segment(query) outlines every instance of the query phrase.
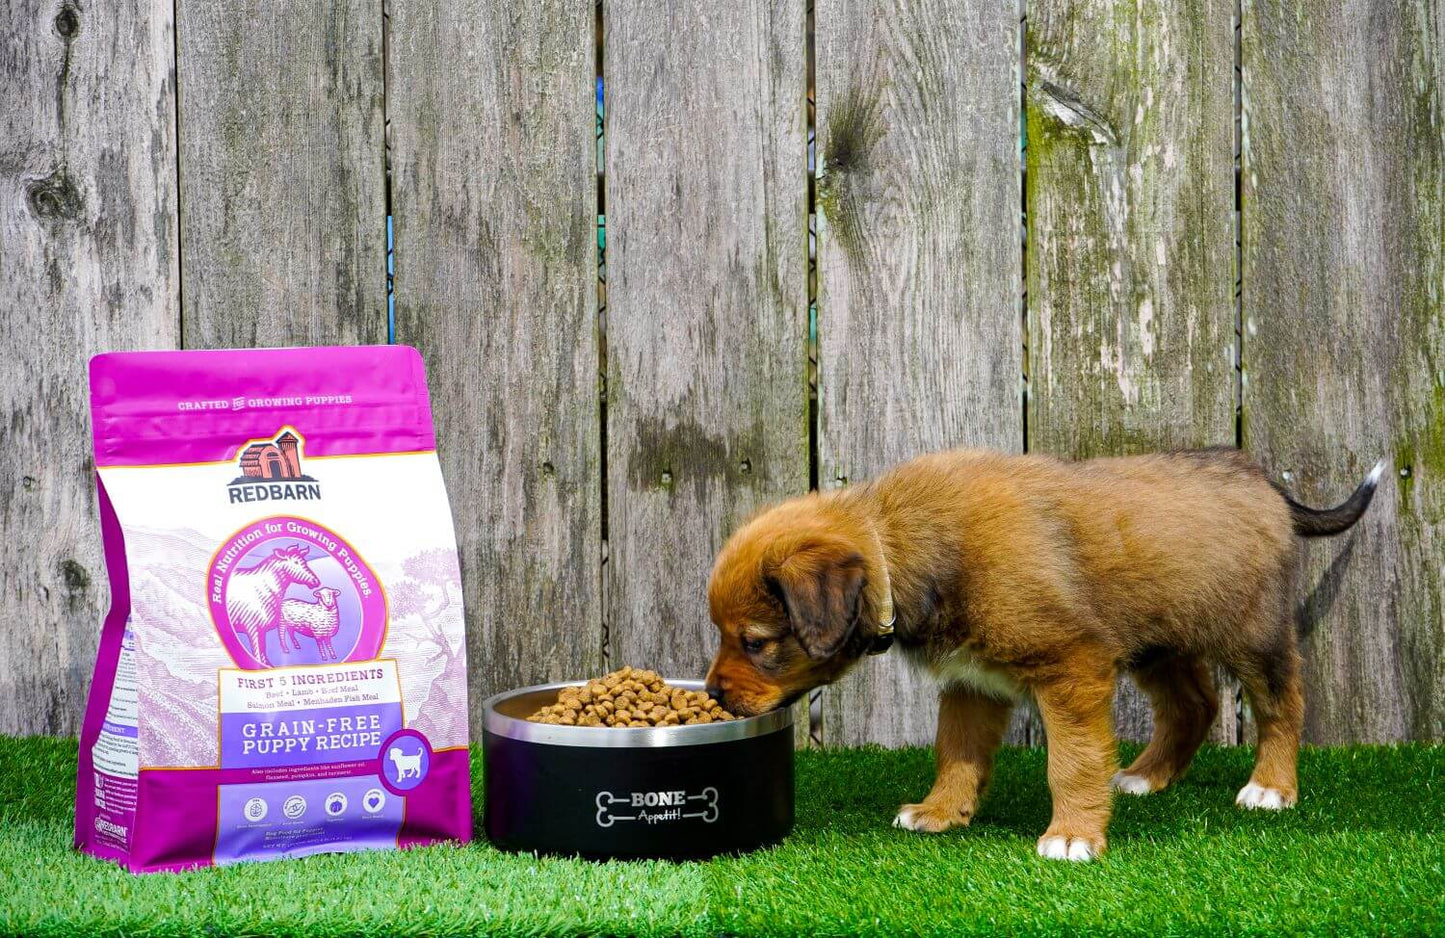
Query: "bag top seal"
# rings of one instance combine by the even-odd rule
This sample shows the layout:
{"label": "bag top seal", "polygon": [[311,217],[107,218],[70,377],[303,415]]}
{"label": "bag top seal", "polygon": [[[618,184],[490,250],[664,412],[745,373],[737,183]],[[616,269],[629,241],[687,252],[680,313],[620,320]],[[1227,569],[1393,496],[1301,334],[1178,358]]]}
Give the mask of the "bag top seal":
{"label": "bag top seal", "polygon": [[247,441],[273,435],[283,426],[295,426],[308,436],[308,455],[329,456],[434,451],[435,439],[422,359],[416,349],[406,346],[342,346],[315,348],[126,352],[100,354],[90,360],[91,407],[96,467],[191,464],[230,461]]}

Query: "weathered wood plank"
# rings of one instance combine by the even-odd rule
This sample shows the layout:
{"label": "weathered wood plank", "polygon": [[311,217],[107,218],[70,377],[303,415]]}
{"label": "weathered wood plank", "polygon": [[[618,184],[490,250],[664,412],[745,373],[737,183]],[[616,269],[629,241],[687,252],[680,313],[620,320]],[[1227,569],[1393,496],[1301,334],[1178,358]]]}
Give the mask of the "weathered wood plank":
{"label": "weathered wood plank", "polygon": [[610,663],[655,666],[677,676],[702,675],[717,643],[704,593],[714,554],[748,515],[765,503],[808,490],[806,349],[806,146],[804,5],[780,0],[747,0],[728,4],[683,0],[662,6],[642,0],[616,0],[605,5],[604,50],[608,240],[607,373],[608,522],[607,617],[610,630]]}
{"label": "weathered wood plank", "polygon": [[[1018,452],[1022,443],[1017,55],[1018,19],[1011,5],[979,0],[949,3],[819,0],[816,7],[818,178],[820,485],[825,488],[874,477],[898,461],[925,452],[964,444]],[[824,739],[829,746],[873,742],[892,745],[933,741],[937,689],[894,654],[864,662],[856,673],[825,692]]]}
{"label": "weathered wood plank", "polygon": [[184,343],[189,348],[386,342],[384,141],[382,23],[380,4],[358,0],[181,0],[177,5],[180,85],[181,225]]}
{"label": "weathered wood plank", "polygon": [[0,610],[0,734],[77,732],[85,701],[103,614],[109,607],[93,480],[86,366],[89,355],[103,350],[176,347],[179,338],[176,206],[175,94],[171,3],[87,4],[41,0],[9,0],[0,14],[0,241],[0,411],[5,429],[0,438]]}
{"label": "weathered wood plank", "polygon": [[553,0],[520,6],[494,0],[451,0],[392,6],[389,89],[395,225],[396,340],[419,346],[426,358],[445,474],[455,519],[464,576],[473,715],[486,694],[526,684],[596,675],[602,666],[600,403],[598,369],[593,0]]}
{"label": "weathered wood plank", "polygon": [[1243,55],[1245,94],[1244,210],[1245,440],[1307,504],[1334,504],[1351,490],[1380,456],[1391,461],[1391,470],[1367,516],[1347,538],[1310,544],[1303,579],[1307,710],[1306,737],[1317,743],[1445,736],[1445,573],[1445,359],[1441,291],[1445,276],[1445,141],[1442,137],[1442,90],[1445,86],[1445,21],[1438,5],[1410,0],[1296,0],[1244,4]]}
{"label": "weathered wood plank", "polygon": [[[1233,3],[1229,0],[1030,0],[1026,35],[1029,358],[1029,449],[1074,458],[1223,443],[1235,441],[1234,177],[1233,172]],[[1147,701],[1126,677],[1116,703],[1116,723],[1125,738],[1147,738],[1152,723]],[[1235,716],[1226,704],[1214,736],[1233,742]]]}

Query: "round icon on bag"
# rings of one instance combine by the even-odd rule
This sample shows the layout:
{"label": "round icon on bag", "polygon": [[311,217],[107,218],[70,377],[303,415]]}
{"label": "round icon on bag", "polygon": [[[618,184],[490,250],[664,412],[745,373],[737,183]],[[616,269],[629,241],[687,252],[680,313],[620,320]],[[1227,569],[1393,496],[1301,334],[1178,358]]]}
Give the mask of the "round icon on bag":
{"label": "round icon on bag", "polygon": [[295,820],[301,817],[305,814],[307,807],[307,803],[304,797],[297,795],[287,798],[283,805],[283,813],[287,819]]}
{"label": "round icon on bag", "polygon": [[369,813],[374,814],[379,813],[385,805],[386,801],[386,797],[383,791],[379,788],[372,788],[367,791],[363,797],[362,804],[363,808]]}
{"label": "round icon on bag", "polygon": [[429,773],[432,754],[430,743],[423,734],[410,728],[397,731],[385,740],[380,749],[378,776],[384,788],[393,794],[404,797],[424,782]]}
{"label": "round icon on bag", "polygon": [[253,797],[246,802],[243,809],[244,817],[249,821],[254,822],[258,822],[264,819],[268,812],[268,806],[264,799],[257,797]]}
{"label": "round icon on bag", "polygon": [[348,805],[348,800],[344,793],[338,792],[334,792],[327,797],[325,804],[325,811],[328,816],[335,817],[339,816],[344,813]]}

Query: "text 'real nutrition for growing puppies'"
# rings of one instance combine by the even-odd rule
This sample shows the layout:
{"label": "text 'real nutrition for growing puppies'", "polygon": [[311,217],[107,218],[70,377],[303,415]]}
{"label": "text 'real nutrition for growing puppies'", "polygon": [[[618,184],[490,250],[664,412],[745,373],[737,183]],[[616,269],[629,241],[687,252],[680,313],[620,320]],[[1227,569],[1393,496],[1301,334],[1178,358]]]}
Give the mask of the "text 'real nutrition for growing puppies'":
{"label": "text 'real nutrition for growing puppies'", "polygon": [[392,347],[114,353],[91,359],[90,378],[101,523],[112,593],[81,735],[75,845],[137,872],[464,839],[471,837],[464,626],[454,531],[439,465],[423,367],[415,349]]}

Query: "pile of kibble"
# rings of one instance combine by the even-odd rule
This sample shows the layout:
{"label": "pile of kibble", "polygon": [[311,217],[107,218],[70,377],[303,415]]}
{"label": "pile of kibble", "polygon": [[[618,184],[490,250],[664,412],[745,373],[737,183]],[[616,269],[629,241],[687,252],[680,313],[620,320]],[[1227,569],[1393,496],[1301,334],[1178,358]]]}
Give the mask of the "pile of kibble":
{"label": "pile of kibble", "polygon": [[737,719],[704,691],[689,691],[666,684],[656,672],[624,667],[583,685],[562,688],[555,704],[544,706],[527,718],[531,722],[575,726],[612,727],[652,727],[705,724]]}

